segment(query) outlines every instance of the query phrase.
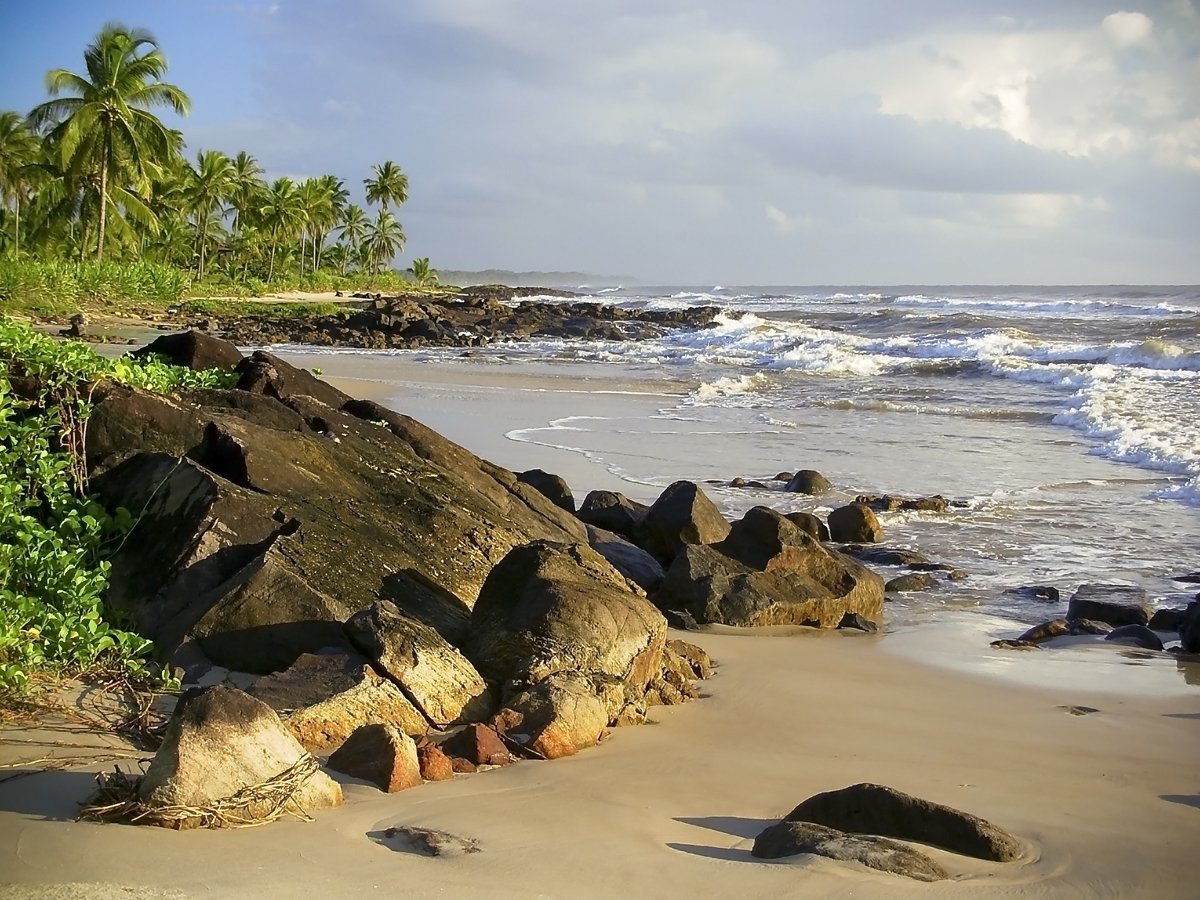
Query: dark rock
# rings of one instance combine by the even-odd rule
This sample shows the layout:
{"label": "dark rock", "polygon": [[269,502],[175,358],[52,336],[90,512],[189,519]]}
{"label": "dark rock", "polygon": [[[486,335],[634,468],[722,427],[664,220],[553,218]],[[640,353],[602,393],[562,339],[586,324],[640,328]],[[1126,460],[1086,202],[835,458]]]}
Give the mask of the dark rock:
{"label": "dark rock", "polygon": [[199,331],[190,330],[185,332],[160,336],[148,345],[130,354],[134,358],[143,359],[156,356],[163,358],[169,364],[197,370],[203,370],[215,368],[231,369],[243,361],[243,355],[235,345],[227,341],[218,339]]}
{"label": "dark rock", "polygon": [[[231,686],[219,685],[185,694],[170,719],[161,745],[137,787],[140,802],[149,808],[176,807],[206,808],[241,791],[277,777],[299,763],[307,754],[268,705]],[[300,786],[288,802],[288,807],[298,812],[339,805],[342,801],[341,787],[321,771],[314,771]],[[237,813],[249,822],[270,815],[276,806],[273,800],[252,801]],[[198,817],[177,822],[177,827],[186,828],[202,824]]]}
{"label": "dark rock", "polygon": [[859,495],[854,501],[879,511],[920,511],[945,512],[951,504],[946,498],[940,495],[935,495],[931,497],[911,498],[906,498],[890,495]]}
{"label": "dark rock", "polygon": [[238,366],[240,377],[238,385],[239,390],[268,395],[284,401],[296,396],[310,396],[335,410],[354,399],[306,370],[300,369],[260,349],[241,361]]}
{"label": "dark rock", "polygon": [[610,531],[636,543],[638,530],[648,511],[649,507],[630,500],[619,493],[606,491],[592,491],[586,497],[577,514],[580,520],[590,525]]}
{"label": "dark rock", "polygon": [[855,861],[873,869],[926,882],[945,879],[950,876],[940,865],[924,854],[899,842],[880,837],[853,834],[809,822],[782,821],[767,828],[756,837],[751,853],[755,858],[776,859],[803,854],[811,854],[841,861]]}
{"label": "dark rock", "polygon": [[685,545],[711,544],[722,540],[730,533],[730,525],[700,488],[692,482],[680,481],[669,486],[649,508],[639,528],[640,544],[666,566],[670,563]]}
{"label": "dark rock", "polygon": [[804,512],[792,512],[784,516],[803,531],[819,541],[828,541],[830,537],[827,526],[815,514]]}
{"label": "dark rock", "polygon": [[404,695],[396,685],[375,673],[366,658],[348,653],[302,655],[288,670],[259,678],[247,691],[273,708],[305,748],[313,752],[341,745],[361,726],[374,723],[390,724],[410,735],[424,734],[429,728],[428,722]]}
{"label": "dark rock", "polygon": [[1060,601],[1060,593],[1054,586],[1023,586],[1004,590],[1006,595],[1013,596],[1032,601],[1048,603],[1056,603]]}
{"label": "dark rock", "polygon": [[1200,600],[1190,602],[1185,611],[1184,619],[1179,628],[1182,649],[1184,653],[1200,653]]}
{"label": "dark rock", "polygon": [[1163,651],[1163,644],[1160,638],[1147,626],[1130,624],[1115,628],[1105,636],[1105,640],[1130,644],[1149,650],[1158,651]]}
{"label": "dark rock", "polygon": [[1148,623],[1148,627],[1155,631],[1164,632],[1179,632],[1185,617],[1186,609],[1166,608],[1156,610]]}
{"label": "dark rock", "polygon": [[442,728],[486,718],[493,710],[493,698],[486,684],[469,660],[432,628],[404,614],[390,601],[380,601],[354,615],[345,623],[345,631],[354,645],[396,682],[418,710],[436,727]]}
{"label": "dark rock", "polygon": [[1145,591],[1138,587],[1120,584],[1088,583],[1079,586],[1069,602],[1067,619],[1090,619],[1107,623],[1116,627],[1127,624],[1147,625],[1154,608],[1148,603]]}
{"label": "dark rock", "polygon": [[433,857],[441,857],[454,858],[481,852],[478,842],[473,839],[462,838],[447,832],[406,825],[390,826],[381,832],[371,834],[381,843],[393,849]]}
{"label": "dark rock", "polygon": [[785,471],[777,473],[774,477],[774,480],[779,481],[788,482],[794,477],[794,473]]}
{"label": "dark rock", "polygon": [[859,630],[869,634],[878,633],[879,627],[875,622],[868,619],[857,613],[853,613],[847,612],[837,626],[838,629],[848,629]]}
{"label": "dark rock", "polygon": [[991,647],[999,649],[1030,650],[1035,650],[1040,649],[1039,644],[1029,641],[1006,639],[1001,639],[990,642]]}
{"label": "dark rock", "polygon": [[859,561],[873,565],[890,566],[904,566],[912,568],[932,564],[928,557],[916,551],[900,548],[879,547],[867,545],[849,545],[839,549],[844,553],[853,557]]}
{"label": "dark rock", "polygon": [[330,769],[371,782],[388,794],[421,785],[422,777],[415,744],[412,738],[393,726],[382,724],[370,724],[359,727],[340,748],[330,755],[327,764]]}
{"label": "dark rock", "polygon": [[646,551],[616,534],[588,524],[587,533],[589,546],[607,560],[622,575],[638,584],[644,591],[651,592],[660,587],[665,574],[662,566],[657,559]]}
{"label": "dark rock", "polygon": [[1071,633],[1071,625],[1066,619],[1058,618],[1038,624],[1029,629],[1015,640],[1019,643],[1040,643]]}
{"label": "dark rock", "polygon": [[805,821],[853,832],[878,835],[920,842],[972,857],[999,862],[1011,861],[1020,855],[1020,845],[1016,838],[986,820],[953,808],[915,797],[883,785],[860,783],[843,789],[817,794],[802,802],[786,817],[786,821]]}
{"label": "dark rock", "polygon": [[558,475],[550,474],[538,468],[517,473],[516,477],[521,482],[529,485],[541,493],[557,506],[573,514],[576,512],[574,498],[570,488],[566,481]]}
{"label": "dark rock", "polygon": [[765,507],[755,507],[733,526],[727,539],[715,545],[689,545],[677,556],[654,600],[661,609],[686,611],[698,622],[745,626],[800,624],[835,628],[847,613],[857,613],[872,621],[882,621],[883,580],[852,559],[827,549],[778,513]]}
{"label": "dark rock", "polygon": [[605,559],[585,545],[538,541],[512,550],[492,571],[481,590],[472,614],[472,631],[467,644],[469,654],[484,673],[502,685],[530,686],[558,674],[589,680],[595,693],[603,699],[612,720],[627,703],[638,703],[648,684],[661,671],[661,654],[665,641],[666,621],[633,584],[618,573]]}
{"label": "dark rock", "polygon": [[797,472],[788,482],[785,489],[790,492],[801,493],[809,495],[819,495],[828,492],[834,486],[822,474],[814,470],[805,469]]}
{"label": "dark rock", "polygon": [[1068,621],[1069,629],[1069,633],[1074,636],[1083,635],[1107,635],[1113,630],[1113,626],[1103,622],[1099,622],[1088,619],[1076,619]]}
{"label": "dark rock", "polygon": [[884,588],[885,592],[911,592],[927,590],[936,586],[938,580],[930,574],[918,572],[899,576],[888,581]]}
{"label": "dark rock", "polygon": [[493,728],[480,724],[470,724],[443,742],[440,749],[449,756],[466,760],[475,766],[485,765],[502,766],[512,762],[512,757],[499,734]]}
{"label": "dark rock", "polygon": [[864,504],[854,503],[833,510],[828,517],[828,526],[831,540],[838,543],[877,543],[883,540],[883,530],[872,510]]}
{"label": "dark rock", "polygon": [[1172,576],[1173,580],[1186,583],[1200,583],[1200,571],[1197,571],[1178,576]]}

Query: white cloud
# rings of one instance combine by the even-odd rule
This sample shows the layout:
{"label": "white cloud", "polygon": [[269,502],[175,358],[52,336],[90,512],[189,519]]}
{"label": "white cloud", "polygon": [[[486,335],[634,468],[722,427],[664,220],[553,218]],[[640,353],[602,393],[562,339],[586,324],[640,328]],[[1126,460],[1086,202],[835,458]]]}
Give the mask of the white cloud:
{"label": "white cloud", "polygon": [[1129,47],[1147,42],[1152,34],[1154,25],[1153,21],[1143,13],[1137,12],[1120,11],[1106,16],[1101,23],[1103,31],[1118,47]]}
{"label": "white cloud", "polygon": [[795,230],[796,224],[789,215],[771,203],[765,207],[765,213],[766,217],[776,228],[780,232],[785,234],[790,233]]}

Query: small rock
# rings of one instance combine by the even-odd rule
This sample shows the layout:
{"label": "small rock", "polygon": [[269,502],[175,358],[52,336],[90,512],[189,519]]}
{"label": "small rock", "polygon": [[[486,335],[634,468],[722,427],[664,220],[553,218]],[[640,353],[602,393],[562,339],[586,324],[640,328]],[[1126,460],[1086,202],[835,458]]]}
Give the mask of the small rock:
{"label": "small rock", "polygon": [[1113,631],[1113,626],[1104,622],[1100,622],[1089,619],[1076,619],[1068,622],[1070,628],[1069,633],[1073,636],[1088,634],[1089,635],[1107,635]]}
{"label": "small rock", "polygon": [[422,777],[417,748],[413,739],[392,725],[370,724],[358,728],[342,746],[329,757],[327,764],[333,770],[371,782],[388,794],[421,785]]}
{"label": "small rock", "polygon": [[1084,716],[1100,712],[1097,708],[1087,706],[1073,705],[1064,705],[1059,707],[1065,710],[1070,714],[1074,716]]}
{"label": "small rock", "polygon": [[1038,602],[1053,603],[1059,602],[1060,594],[1056,587],[1039,585],[1037,586],[1024,586],[1008,589],[1003,592],[1007,595]]}
{"label": "small rock", "polygon": [[439,746],[431,743],[417,747],[417,757],[421,775],[424,780],[433,782],[453,779],[455,772],[454,767],[450,759]]}
{"label": "small rock", "polygon": [[1019,643],[1039,643],[1071,633],[1071,626],[1065,618],[1057,618],[1042,623],[1029,629],[1015,640]]}
{"label": "small rock", "polygon": [[785,489],[790,492],[817,495],[824,494],[833,488],[832,483],[820,473],[814,470],[803,469],[797,472],[788,482]]}
{"label": "small rock", "polygon": [[1001,639],[990,642],[991,647],[999,649],[1028,650],[1036,650],[1041,649],[1039,644],[1034,642],[1008,639]]}
{"label": "small rock", "polygon": [[476,840],[464,838],[442,831],[402,825],[388,827],[378,837],[380,841],[393,849],[417,853],[432,857],[455,857],[482,852]]}
{"label": "small rock", "polygon": [[512,762],[512,758],[502,739],[496,731],[488,726],[476,723],[468,725],[443,743],[442,748],[447,755],[464,759],[476,766],[483,765],[503,766]]}
{"label": "small rock", "polygon": [[1148,626],[1131,624],[1115,628],[1105,636],[1105,640],[1130,644],[1149,650],[1158,651],[1163,650],[1163,642]]}
{"label": "small rock", "polygon": [[833,510],[829,515],[828,524],[831,540],[838,543],[877,543],[883,540],[883,530],[874,513],[868,506],[860,503],[853,503]]}
{"label": "small rock", "polygon": [[926,573],[908,573],[889,580],[884,587],[885,592],[893,593],[921,591],[930,589],[936,586],[937,582],[936,578]]}
{"label": "small rock", "polygon": [[843,630],[850,629],[862,631],[869,634],[874,634],[878,632],[878,625],[874,622],[857,613],[847,612],[842,618],[837,627],[838,629]]}
{"label": "small rock", "polygon": [[828,528],[815,514],[804,512],[792,512],[784,516],[803,531],[819,541],[829,541],[830,537]]}

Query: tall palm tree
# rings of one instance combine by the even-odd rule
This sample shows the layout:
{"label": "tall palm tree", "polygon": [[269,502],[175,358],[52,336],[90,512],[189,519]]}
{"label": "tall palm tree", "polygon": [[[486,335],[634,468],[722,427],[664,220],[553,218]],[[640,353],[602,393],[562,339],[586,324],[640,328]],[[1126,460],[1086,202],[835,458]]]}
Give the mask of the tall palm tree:
{"label": "tall palm tree", "polygon": [[231,160],[221,150],[199,151],[196,167],[190,171],[187,198],[195,219],[199,260],[198,279],[203,280],[205,273],[206,252],[208,241],[218,223],[223,204],[230,199],[234,188],[234,168]]}
{"label": "tall palm tree", "polygon": [[362,245],[368,233],[369,222],[363,209],[357,205],[351,204],[345,209],[339,229],[340,239],[346,243],[347,253],[343,256],[341,274],[346,274],[346,265],[349,259],[360,260]]}
{"label": "tall palm tree", "polygon": [[366,199],[368,203],[380,203],[384,211],[388,210],[389,203],[402,204],[407,201],[408,178],[395,163],[389,160],[380,165],[373,166],[374,178],[363,179],[366,190]]}
{"label": "tall palm tree", "polygon": [[[86,77],[60,68],[47,73],[46,84],[52,99],[33,109],[28,120],[36,130],[48,129],[59,166],[75,175],[94,175],[98,185],[96,258],[103,258],[107,215],[111,195],[110,180],[123,187],[143,188],[160,162],[169,157],[174,144],[170,131],[148,109],[164,105],[185,116],[191,104],[186,94],[176,86],[162,81],[168,62],[150,33],[113,23],[106,24],[85,52]],[[78,96],[57,96],[66,91]]]}
{"label": "tall palm tree", "polygon": [[15,112],[7,111],[0,114],[0,208],[7,209],[12,202],[14,211],[14,225],[12,249],[14,256],[20,252],[21,202],[27,197],[34,179],[34,169],[40,157],[41,146],[35,135],[27,127],[24,118]]}
{"label": "tall palm tree", "polygon": [[291,240],[300,233],[304,225],[304,212],[303,199],[295,183],[290,179],[285,177],[275,180],[267,192],[258,212],[264,226],[270,234],[270,257],[268,281],[273,280],[275,258],[279,244],[286,240]]}
{"label": "tall palm tree", "polygon": [[322,248],[328,233],[339,221],[348,195],[341,180],[331,174],[305,180],[299,187],[304,207],[304,235],[311,244],[313,269],[319,268]]}
{"label": "tall palm tree", "polygon": [[370,271],[377,272],[402,249],[406,238],[402,226],[388,210],[381,209],[374,222],[370,223],[364,246],[365,254]]}
{"label": "tall palm tree", "polygon": [[233,224],[234,232],[240,232],[243,227],[246,214],[260,206],[267,186],[263,179],[264,171],[255,158],[245,151],[241,151],[232,159],[233,175],[233,186],[230,199],[235,212]]}

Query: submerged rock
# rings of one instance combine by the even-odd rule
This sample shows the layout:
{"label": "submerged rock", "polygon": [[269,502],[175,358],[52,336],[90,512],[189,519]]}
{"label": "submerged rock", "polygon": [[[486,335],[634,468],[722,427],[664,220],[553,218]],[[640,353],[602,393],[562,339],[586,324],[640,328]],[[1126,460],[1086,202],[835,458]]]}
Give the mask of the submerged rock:
{"label": "submerged rock", "polygon": [[805,469],[797,472],[789,479],[785,487],[786,491],[811,495],[820,495],[832,490],[833,484],[818,471]]}

